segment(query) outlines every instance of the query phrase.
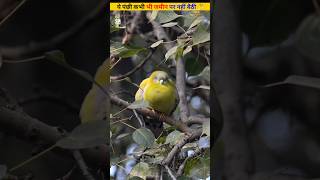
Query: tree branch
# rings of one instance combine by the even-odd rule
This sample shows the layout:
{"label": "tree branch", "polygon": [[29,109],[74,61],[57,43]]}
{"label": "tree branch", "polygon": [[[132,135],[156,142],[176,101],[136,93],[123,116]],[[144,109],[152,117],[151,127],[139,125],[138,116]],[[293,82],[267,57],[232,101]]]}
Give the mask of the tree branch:
{"label": "tree branch", "polygon": [[[54,144],[60,139],[64,137],[63,130],[57,127],[52,127],[36,119],[31,117],[25,113],[12,108],[8,108],[1,106],[0,109],[0,127],[1,131],[3,131],[21,138],[26,140],[30,142],[34,142],[38,140],[42,140],[48,144]],[[84,153],[85,160],[86,159],[94,165],[97,166],[105,165],[108,161],[108,149],[106,145],[101,145],[95,148],[85,149],[81,151]],[[59,149],[57,152],[64,155],[68,154],[72,155],[67,151]]]}
{"label": "tree branch", "polygon": [[188,120],[189,112],[186,95],[186,77],[184,60],[181,58],[179,59],[178,60],[176,66],[176,86],[178,93],[180,101],[179,100],[180,116],[182,121],[185,122]]}
{"label": "tree branch", "polygon": [[3,59],[15,59],[27,56],[31,54],[42,52],[49,50],[64,42],[74,36],[78,34],[83,29],[89,27],[89,25],[96,21],[98,17],[104,15],[106,6],[108,4],[104,1],[101,1],[97,7],[85,17],[76,24],[65,31],[57,35],[46,41],[42,42],[36,42],[25,45],[14,47],[0,47],[0,54],[2,55]]}
{"label": "tree branch", "polygon": [[84,177],[88,180],[94,180],[93,176],[91,174],[88,170],[88,167],[85,162],[79,150],[74,150],[73,153],[74,158],[78,164],[78,165],[82,172]]}
{"label": "tree branch", "polygon": [[190,134],[188,135],[184,138],[177,144],[176,144],[167,156],[162,162],[162,165],[168,165],[170,164],[172,160],[183,146],[187,143],[193,141],[195,139],[199,138],[201,136],[202,132],[202,130],[198,130],[194,131],[190,136]]}
{"label": "tree branch", "polygon": [[217,20],[214,27],[215,46],[214,55],[214,64],[212,66],[211,77],[215,77],[215,85],[217,96],[221,104],[224,121],[224,128],[222,133],[222,137],[225,145],[224,152],[224,164],[223,175],[226,180],[249,180],[249,175],[248,174],[250,166],[249,146],[247,140],[247,136],[242,105],[242,98],[241,89],[243,85],[242,83],[241,62],[241,37],[239,20],[240,14],[240,0],[223,0],[216,3],[217,7],[215,17]]}
{"label": "tree branch", "polygon": [[[194,131],[185,124],[170,117],[156,112],[146,108],[141,108],[139,109],[135,109],[138,113],[143,115],[144,116],[148,116],[154,119],[157,119],[163,122],[165,122],[171,125],[176,127],[179,130],[186,133],[191,133]],[[112,103],[122,107],[126,107],[126,108],[131,104],[123,100],[116,96],[111,96],[110,99]]]}

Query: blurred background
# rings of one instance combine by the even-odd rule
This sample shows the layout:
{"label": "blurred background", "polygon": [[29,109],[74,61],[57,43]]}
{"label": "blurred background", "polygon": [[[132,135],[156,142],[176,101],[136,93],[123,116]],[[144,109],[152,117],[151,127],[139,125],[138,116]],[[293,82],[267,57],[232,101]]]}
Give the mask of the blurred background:
{"label": "blurred background", "polygon": [[[91,83],[56,64],[44,59],[25,63],[5,63],[5,60],[21,60],[43,54],[43,52],[54,50],[61,50],[65,55],[66,61],[72,66],[87,71],[93,76],[98,66],[105,60],[107,54],[107,27],[105,9],[100,8],[97,14],[97,7],[101,6],[101,1],[97,0],[86,1],[86,0],[47,1],[33,0],[26,1],[14,0],[0,0],[0,21],[4,19],[18,4],[23,2],[23,4],[13,15],[0,25],[0,57],[4,60],[0,69],[0,87],[6,89],[9,94],[16,98],[26,113],[52,126],[61,127],[69,131],[80,123],[78,114],[80,109],[81,103],[91,87]],[[57,179],[66,175],[75,164],[73,159],[59,156],[54,153],[49,153],[16,171],[15,174],[22,177],[31,173],[35,177],[32,179],[41,180]],[[29,158],[32,153],[36,151],[37,144],[30,144],[9,134],[0,132],[0,164],[4,164],[9,168],[14,166]],[[21,53],[10,52],[10,50],[28,47],[38,43],[45,43],[54,38],[69,31],[83,21],[89,22],[84,25],[71,35],[58,43],[33,52]],[[78,168],[72,174],[71,179],[84,179]],[[93,13],[95,14],[90,21],[86,20]]]}
{"label": "blurred background", "polygon": [[[216,179],[249,179],[250,175],[254,179],[303,179],[320,177],[319,164],[320,143],[319,139],[320,117],[320,91],[319,86],[320,82],[319,39],[320,32],[319,15],[319,1],[315,0],[299,1],[301,0],[266,1],[244,0],[240,1],[232,1],[216,2],[218,16],[214,18],[218,27],[229,24],[234,23],[237,28],[224,33],[217,29],[215,36],[231,36],[226,33],[236,34],[237,39],[229,40],[225,37],[226,41],[236,43],[241,42],[235,51],[232,46],[228,51],[229,53],[240,52],[239,56],[242,81],[240,92],[242,100],[241,109],[243,108],[243,121],[234,119],[236,125],[232,127],[229,122],[225,122],[222,134],[215,144],[216,151],[214,164]],[[309,79],[299,79],[295,76],[291,80],[279,85],[264,87],[271,83],[282,82],[290,75],[313,77]],[[233,132],[241,132],[241,143],[225,142],[228,137],[233,136]],[[223,38],[219,38],[219,42],[214,41],[218,50]],[[213,61],[220,61],[217,55]],[[240,176],[241,172],[249,176]],[[237,149],[231,153],[230,149]],[[233,171],[237,173],[232,176]],[[228,166],[229,162],[233,164]],[[267,176],[258,176],[262,174]]]}

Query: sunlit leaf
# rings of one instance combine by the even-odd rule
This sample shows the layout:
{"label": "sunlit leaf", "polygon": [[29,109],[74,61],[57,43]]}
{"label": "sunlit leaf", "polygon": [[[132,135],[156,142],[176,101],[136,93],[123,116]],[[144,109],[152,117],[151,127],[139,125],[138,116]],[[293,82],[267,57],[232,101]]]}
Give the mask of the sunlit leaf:
{"label": "sunlit leaf", "polygon": [[171,21],[177,18],[183,16],[181,15],[176,14],[174,11],[159,11],[155,20],[160,23],[163,24],[161,23],[166,23]]}
{"label": "sunlit leaf", "polygon": [[181,141],[181,140],[184,136],[184,134],[176,130],[174,131],[169,134],[168,135],[166,139],[166,142],[164,143],[168,144],[172,145],[172,146],[176,144],[180,141]]}
{"label": "sunlit leaf", "polygon": [[188,29],[190,29],[194,27],[195,26],[196,26],[203,21],[204,21],[205,18],[202,16],[200,16],[196,18],[191,24]]}
{"label": "sunlit leaf", "polygon": [[266,87],[270,87],[282,85],[286,85],[287,84],[300,86],[307,87],[311,88],[320,89],[320,78],[310,77],[304,76],[292,75],[288,77],[284,80],[285,81],[269,84],[264,86]]}
{"label": "sunlit leaf", "polygon": [[192,36],[193,43],[193,47],[195,45],[209,41],[210,41],[210,33],[208,32],[207,31],[203,25],[199,25],[197,28],[197,29]]}
{"label": "sunlit leaf", "polygon": [[195,178],[198,179],[206,179],[209,175],[210,177],[210,158],[206,157],[201,157],[200,159],[199,157],[199,162],[193,166],[193,167],[190,171],[190,175]]}
{"label": "sunlit leaf", "polygon": [[151,21],[155,20],[157,16],[159,11],[152,11],[152,12],[149,18],[149,21]]}
{"label": "sunlit leaf", "polygon": [[99,120],[88,123],[85,123],[81,124],[74,129],[68,136],[59,140],[56,144],[58,146],[62,148],[69,149],[79,149],[88,148],[104,144],[107,142],[107,122],[102,120]]}
{"label": "sunlit leaf", "polygon": [[154,43],[149,47],[154,48],[158,46],[162,43],[163,43],[163,40],[160,40]]}
{"label": "sunlit leaf", "polygon": [[139,162],[141,163],[136,164],[132,169],[130,173],[130,176],[134,176],[139,177],[143,179],[145,179],[148,174],[149,174],[150,168],[148,164],[143,162]]}
{"label": "sunlit leaf", "polygon": [[173,47],[167,51],[167,53],[165,55],[165,60],[168,60],[170,58],[176,53],[178,46],[175,46]]}
{"label": "sunlit leaf", "polygon": [[168,22],[170,23],[166,23],[160,26],[164,27],[172,27],[178,24],[177,22]]}
{"label": "sunlit leaf", "polygon": [[134,131],[133,135],[132,136],[133,140],[138,144],[143,147],[151,147],[155,141],[155,139],[154,135],[149,129],[145,128],[141,127],[143,128],[140,128]]}

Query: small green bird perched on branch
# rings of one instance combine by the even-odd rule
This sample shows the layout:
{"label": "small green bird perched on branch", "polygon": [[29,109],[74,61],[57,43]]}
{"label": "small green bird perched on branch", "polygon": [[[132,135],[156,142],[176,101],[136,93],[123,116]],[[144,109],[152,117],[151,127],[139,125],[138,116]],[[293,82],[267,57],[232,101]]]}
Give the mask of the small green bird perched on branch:
{"label": "small green bird perched on branch", "polygon": [[[139,88],[135,95],[135,101],[144,100],[149,104],[150,108],[158,112],[169,116],[173,113],[177,106],[179,102],[179,98],[175,84],[166,72],[162,71],[154,71],[149,77],[143,80],[139,86]],[[146,118],[146,125],[154,134],[157,138],[160,135],[163,129],[163,125],[162,121]]]}

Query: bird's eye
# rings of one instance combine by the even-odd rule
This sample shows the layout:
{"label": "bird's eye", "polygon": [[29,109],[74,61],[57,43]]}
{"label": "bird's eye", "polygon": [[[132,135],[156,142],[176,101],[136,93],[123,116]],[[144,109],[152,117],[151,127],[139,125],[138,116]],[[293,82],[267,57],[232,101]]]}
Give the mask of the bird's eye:
{"label": "bird's eye", "polygon": [[160,82],[160,84],[164,84],[164,80],[162,79],[158,82]]}

